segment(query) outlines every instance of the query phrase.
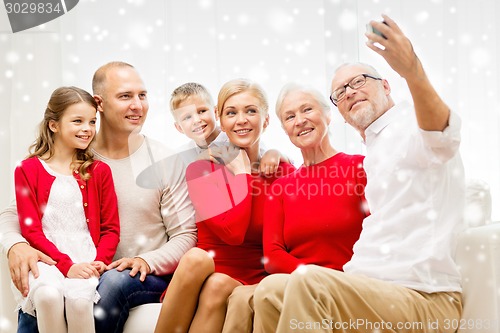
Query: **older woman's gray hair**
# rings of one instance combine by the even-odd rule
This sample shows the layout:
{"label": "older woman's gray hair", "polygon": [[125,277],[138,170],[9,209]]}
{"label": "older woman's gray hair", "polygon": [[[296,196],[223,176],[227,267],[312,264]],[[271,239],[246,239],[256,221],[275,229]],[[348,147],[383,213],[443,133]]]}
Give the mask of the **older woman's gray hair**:
{"label": "older woman's gray hair", "polygon": [[295,92],[300,92],[305,93],[310,95],[318,102],[325,114],[327,114],[331,111],[330,106],[326,99],[320,91],[312,87],[298,84],[294,83],[289,83],[282,87],[278,96],[276,104],[275,109],[276,114],[281,122],[280,114],[282,105],[285,99],[290,93]]}

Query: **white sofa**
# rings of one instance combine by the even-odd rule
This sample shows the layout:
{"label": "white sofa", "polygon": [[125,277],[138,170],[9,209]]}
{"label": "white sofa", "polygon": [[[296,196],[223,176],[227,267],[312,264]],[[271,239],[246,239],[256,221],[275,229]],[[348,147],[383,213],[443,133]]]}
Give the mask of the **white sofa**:
{"label": "white sofa", "polygon": [[[462,320],[450,325],[456,325],[459,333],[500,333],[500,222],[491,223],[491,200],[489,188],[485,183],[477,180],[467,182],[467,202],[464,212],[467,228],[459,237],[456,259],[462,273],[464,305]],[[10,288],[10,278],[5,258],[1,256],[0,278],[1,286],[0,321],[0,333],[11,333],[16,332],[17,320]],[[148,304],[133,308],[125,326],[125,333],[149,333],[153,331],[160,309],[160,304]]]}

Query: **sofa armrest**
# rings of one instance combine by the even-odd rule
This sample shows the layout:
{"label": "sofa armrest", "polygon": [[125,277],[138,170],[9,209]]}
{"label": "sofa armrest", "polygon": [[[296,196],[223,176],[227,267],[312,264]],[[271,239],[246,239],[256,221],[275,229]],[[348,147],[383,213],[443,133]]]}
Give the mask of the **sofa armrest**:
{"label": "sofa armrest", "polygon": [[459,333],[496,333],[500,332],[500,320],[498,315],[500,312],[500,224],[499,222],[481,226],[469,228],[460,235],[458,240],[456,257],[456,261],[462,275],[463,299],[464,305],[462,319],[457,325]]}

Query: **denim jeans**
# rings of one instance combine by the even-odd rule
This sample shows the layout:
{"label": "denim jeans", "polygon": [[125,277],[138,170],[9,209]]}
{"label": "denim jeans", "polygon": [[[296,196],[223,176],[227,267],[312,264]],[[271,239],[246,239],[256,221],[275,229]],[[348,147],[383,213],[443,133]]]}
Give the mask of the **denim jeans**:
{"label": "denim jeans", "polygon": [[17,333],[38,333],[37,318],[25,313],[21,310],[19,310],[18,315],[18,324]]}
{"label": "denim jeans", "polygon": [[172,276],[161,276],[148,275],[143,283],[139,280],[140,274],[138,273],[134,278],[129,275],[130,269],[119,272],[115,269],[103,273],[101,277],[97,289],[101,297],[99,301],[94,307],[95,328],[97,333],[121,333],[123,329],[131,308],[144,304],[151,303],[158,303],[162,294],[167,287]]}
{"label": "denim jeans", "polygon": [[[152,275],[148,275],[143,283],[139,280],[140,274],[138,274],[133,278],[129,275],[130,269],[119,272],[114,269],[104,273],[101,277],[97,289],[101,297],[99,301],[94,307],[95,328],[97,333],[121,333],[123,329],[131,308],[144,304],[151,303],[158,303],[162,294],[167,287],[172,275],[159,277]],[[38,333],[37,321],[34,317],[19,310],[18,319],[18,333]]]}

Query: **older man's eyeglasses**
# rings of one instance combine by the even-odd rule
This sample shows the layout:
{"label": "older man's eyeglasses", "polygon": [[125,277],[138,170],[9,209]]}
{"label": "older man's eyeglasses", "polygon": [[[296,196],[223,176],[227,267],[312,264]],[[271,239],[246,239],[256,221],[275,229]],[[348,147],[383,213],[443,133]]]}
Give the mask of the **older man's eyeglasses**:
{"label": "older man's eyeglasses", "polygon": [[348,83],[341,87],[340,87],[333,91],[330,97],[331,102],[336,106],[339,101],[343,100],[346,94],[346,88],[349,87],[356,90],[364,86],[368,77],[374,80],[383,80],[380,78],[378,78],[368,74],[362,74],[355,77]]}

